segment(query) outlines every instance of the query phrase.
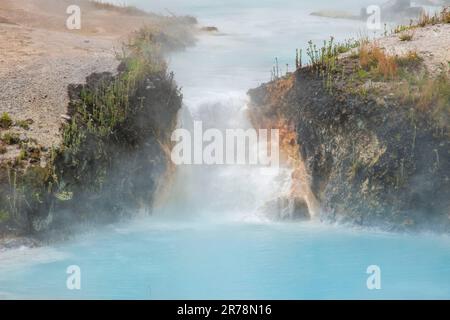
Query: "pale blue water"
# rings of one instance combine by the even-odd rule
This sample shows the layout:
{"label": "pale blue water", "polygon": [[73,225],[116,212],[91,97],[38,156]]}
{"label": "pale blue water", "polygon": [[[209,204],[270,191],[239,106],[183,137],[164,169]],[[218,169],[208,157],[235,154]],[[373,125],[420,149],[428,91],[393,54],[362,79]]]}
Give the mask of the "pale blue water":
{"label": "pale blue water", "polygon": [[[35,249],[24,248],[0,253],[0,298],[46,298],[159,299],[163,298],[186,299],[327,299],[334,298],[377,299],[450,298],[450,237],[434,235],[399,235],[367,230],[327,226],[316,223],[278,223],[269,220],[257,210],[268,200],[280,195],[289,183],[289,169],[283,169],[279,177],[262,176],[255,168],[239,167],[187,167],[181,168],[167,203],[150,218],[138,218],[134,221],[83,232],[72,241]],[[249,126],[245,116],[246,90],[269,80],[274,58],[278,56],[282,70],[287,62],[292,68],[296,48],[304,48],[309,39],[319,42],[333,35],[340,40],[368,33],[363,22],[327,19],[309,16],[309,12],[328,8],[358,12],[363,2],[354,0],[338,1],[229,1],[207,0],[194,1],[174,0],[159,2],[142,0],[133,2],[143,7],[164,12],[164,7],[178,14],[188,13],[198,16],[201,24],[218,26],[222,34],[216,36],[206,35],[200,38],[196,46],[170,57],[170,66],[183,90],[186,109],[197,119],[220,128]],[[81,291],[71,291],[66,288],[66,268],[77,264],[81,269]],[[381,267],[381,290],[368,290],[366,269],[370,264]]]}
{"label": "pale blue water", "polygon": [[[234,222],[223,223],[169,222],[160,222],[149,219],[135,224],[108,228],[83,237],[74,242],[43,249],[25,249],[14,254],[3,254],[0,278],[1,297],[15,298],[19,297],[34,298],[169,299],[336,299],[351,298],[357,299],[400,298],[413,299],[450,298],[450,241],[449,237],[396,235],[364,231],[348,230],[311,224],[274,224]],[[66,288],[66,268],[73,264],[81,267],[81,291],[71,291]],[[366,268],[374,263],[381,268],[381,290],[368,290],[366,286]]]}

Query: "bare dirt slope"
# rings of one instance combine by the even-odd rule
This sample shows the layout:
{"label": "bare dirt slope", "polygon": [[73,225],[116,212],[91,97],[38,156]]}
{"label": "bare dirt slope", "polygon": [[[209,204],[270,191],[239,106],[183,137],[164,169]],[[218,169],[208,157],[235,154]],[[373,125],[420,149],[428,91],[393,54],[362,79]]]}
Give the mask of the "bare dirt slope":
{"label": "bare dirt slope", "polygon": [[[386,49],[390,53],[394,55],[402,56],[406,55],[410,52],[415,52],[422,58],[425,65],[430,73],[434,74],[438,74],[442,71],[447,70],[450,65],[450,24],[436,24],[405,31],[398,34],[394,34],[377,40],[379,46]],[[404,35],[410,36],[412,40],[404,41],[401,40]]]}
{"label": "bare dirt slope", "polygon": [[[7,112],[14,121],[29,120],[29,130],[14,125],[10,130],[0,129],[0,136],[7,132],[18,133],[24,139],[36,139],[39,144],[47,148],[58,144],[60,138],[59,131],[68,102],[67,85],[74,83],[83,83],[88,75],[94,72],[115,71],[118,64],[116,53],[120,51],[126,35],[144,25],[150,25],[156,28],[167,28],[169,18],[122,9],[95,6],[88,1],[62,0],[1,0],[0,5],[0,115]],[[65,27],[68,16],[65,11],[70,4],[78,4],[81,8],[82,30],[69,30]],[[7,153],[0,154],[0,162],[17,157],[20,151],[17,146],[6,146]]]}

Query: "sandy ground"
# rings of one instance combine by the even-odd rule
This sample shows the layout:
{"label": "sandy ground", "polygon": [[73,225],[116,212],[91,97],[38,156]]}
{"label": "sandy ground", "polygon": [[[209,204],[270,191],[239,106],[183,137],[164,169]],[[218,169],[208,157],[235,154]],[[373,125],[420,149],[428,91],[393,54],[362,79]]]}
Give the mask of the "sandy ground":
{"label": "sandy ground", "polygon": [[[14,121],[32,119],[29,131],[15,126],[8,131],[16,132],[27,138],[36,139],[40,145],[48,148],[58,144],[60,140],[59,132],[68,102],[67,85],[74,83],[84,83],[85,77],[94,72],[115,71],[118,64],[114,54],[120,50],[123,42],[129,33],[144,25],[159,25],[168,22],[158,16],[150,15],[135,15],[108,10],[95,9],[86,0],[0,0],[0,115],[4,112],[9,113]],[[69,4],[79,4],[81,8],[82,30],[68,30],[65,26],[67,18],[66,10]],[[18,146],[8,146],[6,154],[0,155],[0,161],[14,158],[19,154]],[[0,134],[5,134],[5,130],[0,129]]]}
{"label": "sandy ground", "polygon": [[[29,131],[23,132],[30,138],[34,138],[42,145],[48,147],[55,145],[59,142],[59,130],[68,102],[67,86],[72,83],[84,83],[85,77],[94,72],[109,71],[113,72],[116,68],[118,63],[114,53],[114,40],[106,38],[95,38],[82,35],[36,29],[23,28],[18,26],[0,26],[0,48],[2,52],[0,63],[0,113],[8,112],[13,120],[33,120]],[[17,127],[13,131],[20,131]]]}
{"label": "sandy ground", "polygon": [[[406,55],[410,51],[415,52],[424,59],[424,63],[430,73],[436,75],[444,70],[448,70],[450,66],[450,24],[439,24],[432,26],[427,26],[423,28],[419,28],[397,34],[394,34],[377,40],[377,44],[392,54],[400,56]],[[412,36],[412,41],[401,41],[399,37],[405,33]]]}
{"label": "sandy ground", "polygon": [[[396,33],[380,38],[375,39],[373,43],[384,50],[391,55],[402,57],[408,55],[408,53],[413,52],[423,59],[423,63],[428,71],[432,76],[436,76],[443,72],[450,72],[450,24],[437,24]],[[407,41],[403,41],[399,38],[405,34],[412,36],[411,40]],[[342,57],[350,56],[358,50],[357,48],[343,54]]]}

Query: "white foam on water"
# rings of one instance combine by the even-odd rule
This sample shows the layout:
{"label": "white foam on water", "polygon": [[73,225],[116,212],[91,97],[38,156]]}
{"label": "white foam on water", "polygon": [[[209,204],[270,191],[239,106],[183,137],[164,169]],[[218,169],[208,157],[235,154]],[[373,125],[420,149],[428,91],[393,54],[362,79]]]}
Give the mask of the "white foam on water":
{"label": "white foam on water", "polygon": [[26,266],[29,267],[34,265],[54,262],[64,260],[71,256],[68,252],[65,252],[49,246],[33,248],[24,247],[8,250],[0,252],[0,278],[7,276],[7,273]]}

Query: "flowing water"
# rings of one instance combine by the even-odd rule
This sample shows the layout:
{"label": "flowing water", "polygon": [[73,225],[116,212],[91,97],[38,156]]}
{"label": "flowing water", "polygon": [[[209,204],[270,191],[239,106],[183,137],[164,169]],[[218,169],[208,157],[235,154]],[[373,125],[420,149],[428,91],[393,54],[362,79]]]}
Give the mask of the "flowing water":
{"label": "flowing water", "polygon": [[[71,241],[35,249],[23,248],[0,253],[0,298],[90,298],[159,299],[163,298],[186,299],[232,299],[385,298],[450,298],[450,237],[434,235],[404,235],[323,225],[317,222],[273,222],[258,210],[268,201],[282,195],[289,189],[290,169],[285,167],[278,175],[262,175],[259,168],[246,166],[185,166],[179,168],[177,178],[168,198],[155,211],[153,216],[82,233]],[[128,3],[165,13],[166,9],[177,14],[191,14],[197,16],[201,24],[218,26],[219,34],[201,36],[196,46],[169,57],[170,67],[175,72],[177,81],[183,89],[185,109],[181,118],[187,127],[189,118],[202,121],[207,126],[221,129],[251,127],[245,116],[246,90],[269,80],[274,58],[278,56],[280,67],[292,69],[296,48],[304,48],[309,39],[318,42],[332,35],[340,40],[368,33],[363,22],[319,18],[310,16],[310,12],[325,9],[347,10],[357,13],[364,2],[353,0],[312,3],[307,1],[226,1],[208,0],[192,1],[172,0],[161,3],[139,0]],[[66,268],[75,264],[81,268],[81,290],[68,290],[66,286]],[[368,290],[366,270],[372,264],[381,268],[381,290]]]}

